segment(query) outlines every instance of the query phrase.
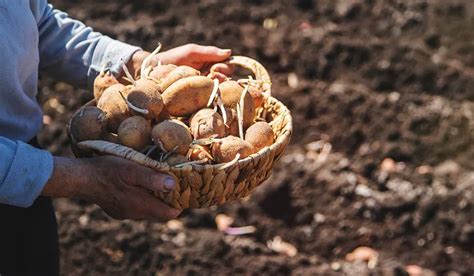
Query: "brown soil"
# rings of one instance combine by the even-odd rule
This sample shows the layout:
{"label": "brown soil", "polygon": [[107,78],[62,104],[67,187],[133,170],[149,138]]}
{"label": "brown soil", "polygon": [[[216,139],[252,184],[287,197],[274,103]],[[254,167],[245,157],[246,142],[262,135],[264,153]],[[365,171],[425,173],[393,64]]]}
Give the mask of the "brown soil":
{"label": "brown soil", "polygon": [[[167,48],[187,43],[214,44],[260,60],[272,73],[276,96],[292,110],[295,123],[293,142],[271,178],[247,200],[205,210],[188,210],[180,217],[185,227],[172,231],[166,224],[112,220],[96,206],[77,200],[56,200],[60,228],[61,268],[64,275],[105,274],[165,274],[208,275],[212,274],[327,275],[344,273],[352,275],[404,275],[406,265],[416,264],[432,272],[448,275],[471,275],[474,271],[474,28],[474,5],[469,1],[384,1],[380,0],[320,1],[303,0],[293,1],[155,1],[76,1],[50,0],[53,4],[104,33],[151,50],[159,40]],[[40,99],[52,121],[40,134],[42,144],[56,154],[71,156],[64,126],[72,112],[93,96],[89,93],[43,77],[40,87]],[[225,235],[217,230],[214,219],[219,212],[234,217],[236,226],[254,225],[257,230],[254,234],[238,237]],[[369,246],[379,253],[377,265],[371,270],[364,262],[347,262],[344,257],[358,246]],[[293,258],[272,251],[266,246],[276,235],[298,248],[298,254]]]}

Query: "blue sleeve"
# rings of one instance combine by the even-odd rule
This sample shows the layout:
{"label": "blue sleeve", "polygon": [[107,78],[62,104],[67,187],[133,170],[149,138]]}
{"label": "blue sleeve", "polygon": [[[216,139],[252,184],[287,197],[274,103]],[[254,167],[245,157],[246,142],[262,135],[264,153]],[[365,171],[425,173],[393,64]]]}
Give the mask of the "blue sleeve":
{"label": "blue sleeve", "polygon": [[28,207],[32,205],[34,201],[40,194],[49,178],[51,177],[53,170],[53,157],[48,151],[40,150],[20,141],[14,141],[0,136],[0,203],[20,207]]}
{"label": "blue sleeve", "polygon": [[55,78],[72,84],[78,86],[91,88],[95,77],[99,73],[103,63],[107,64],[112,73],[117,74],[121,72],[120,60],[123,59],[126,63],[136,51],[141,49],[140,48],[118,41],[94,31],[89,27],[85,26],[82,22],[69,18],[67,14],[55,9],[44,0],[30,0],[30,6],[38,25],[39,37],[40,69]]}

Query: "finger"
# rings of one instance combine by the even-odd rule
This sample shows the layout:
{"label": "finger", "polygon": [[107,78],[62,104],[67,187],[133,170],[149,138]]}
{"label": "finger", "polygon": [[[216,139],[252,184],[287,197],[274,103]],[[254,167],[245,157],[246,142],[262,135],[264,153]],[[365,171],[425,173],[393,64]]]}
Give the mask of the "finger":
{"label": "finger", "polygon": [[209,78],[214,79],[218,79],[219,83],[225,82],[228,77],[225,75],[219,72],[211,72],[208,76]]}
{"label": "finger", "polygon": [[148,220],[159,221],[166,221],[178,217],[182,211],[171,207],[156,197],[143,190],[137,190],[137,199],[139,199],[139,202],[137,202],[135,210],[137,213],[137,217]]}
{"label": "finger", "polygon": [[187,49],[188,52],[189,50],[190,57],[194,60],[202,62],[216,62],[223,61],[227,59],[231,56],[231,50],[229,49],[221,49],[217,47],[213,46],[204,46],[200,45],[190,44]]}
{"label": "finger", "polygon": [[131,184],[133,185],[142,187],[155,193],[160,192],[168,192],[174,190],[177,184],[177,180],[173,176],[157,172],[149,168],[137,165],[133,165],[131,169],[127,170],[128,179],[127,184]]}
{"label": "finger", "polygon": [[216,63],[211,67],[210,72],[218,72],[223,74],[227,76],[231,76],[234,71],[235,67],[233,65],[222,63]]}

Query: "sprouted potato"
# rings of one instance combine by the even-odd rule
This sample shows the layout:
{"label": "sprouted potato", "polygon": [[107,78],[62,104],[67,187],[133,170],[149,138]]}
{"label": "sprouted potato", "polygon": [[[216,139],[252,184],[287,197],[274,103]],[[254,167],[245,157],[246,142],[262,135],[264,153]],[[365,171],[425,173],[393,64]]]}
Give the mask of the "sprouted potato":
{"label": "sprouted potato", "polygon": [[92,140],[97,140],[102,138],[106,131],[106,116],[104,112],[100,109],[96,107],[92,106],[86,106],[77,111],[73,116],[71,120],[70,130],[72,135],[77,141]]}
{"label": "sprouted potato", "polygon": [[93,86],[93,92],[95,100],[98,101],[99,99],[102,95],[105,90],[111,86],[118,83],[117,79],[112,75],[110,71],[105,72],[102,70],[99,75],[95,78]]}
{"label": "sprouted potato", "polygon": [[152,132],[152,139],[155,144],[159,146],[162,151],[166,152],[174,152],[182,155],[186,155],[188,151],[193,140],[189,128],[185,124],[180,121],[175,119],[167,120],[160,123],[153,127]]}
{"label": "sprouted potato", "polygon": [[172,116],[177,116],[177,117],[190,115],[206,106],[213,90],[214,83],[210,78],[203,76],[192,76],[190,77],[182,78],[170,85],[162,94],[165,110]]}
{"label": "sprouted potato", "polygon": [[118,129],[118,138],[121,144],[134,149],[140,151],[151,143],[151,126],[149,122],[145,118],[138,116],[133,116],[128,118],[121,123]]}
{"label": "sprouted potato", "polygon": [[265,122],[257,122],[250,126],[247,130],[245,134],[245,141],[246,141],[253,145],[256,152],[257,152],[263,148],[272,145],[274,141],[274,134],[273,130],[269,124]]}
{"label": "sprouted potato", "polygon": [[150,73],[149,76],[151,78],[159,81],[163,79],[168,76],[170,72],[171,72],[178,67],[176,65],[168,64],[166,65],[159,65],[154,67]]}
{"label": "sprouted potato", "polygon": [[245,158],[254,153],[254,149],[252,145],[248,142],[238,137],[234,136],[228,136],[218,140],[212,145],[212,154],[215,159],[218,163],[226,163],[231,161],[235,158],[238,153],[241,159]]}
{"label": "sprouted potato", "polygon": [[173,84],[177,81],[184,78],[194,76],[199,76],[200,72],[197,70],[191,67],[183,65],[184,66],[179,66],[167,74],[166,77],[162,78],[160,83],[162,92],[163,91],[165,91],[169,86]]}
{"label": "sprouted potato", "polygon": [[106,113],[107,127],[107,131],[116,133],[117,130],[122,121],[131,116],[127,104],[124,100],[122,96],[128,94],[128,88],[122,84],[117,83],[113,85],[106,89],[100,98],[97,103],[97,107],[104,111]]}
{"label": "sprouted potato", "polygon": [[[235,109],[241,100],[242,93],[244,92],[244,88],[236,81],[232,80],[228,80],[219,84],[219,88],[224,106],[229,108],[233,108]],[[253,123],[255,115],[255,106],[254,101],[252,97],[248,92],[244,96],[243,106],[244,104],[243,113],[243,128],[246,129]]]}
{"label": "sprouted potato", "polygon": [[225,127],[224,122],[222,116],[218,112],[213,110],[214,109],[206,108],[200,110],[193,115],[190,120],[190,128],[193,135],[194,139],[200,139],[205,138],[216,137],[220,138],[225,136]]}
{"label": "sprouted potato", "polygon": [[141,115],[148,119],[157,119],[163,109],[163,100],[160,93],[160,87],[155,81],[147,79],[140,79],[135,81],[126,98],[128,104],[131,109],[132,113],[136,115]]}

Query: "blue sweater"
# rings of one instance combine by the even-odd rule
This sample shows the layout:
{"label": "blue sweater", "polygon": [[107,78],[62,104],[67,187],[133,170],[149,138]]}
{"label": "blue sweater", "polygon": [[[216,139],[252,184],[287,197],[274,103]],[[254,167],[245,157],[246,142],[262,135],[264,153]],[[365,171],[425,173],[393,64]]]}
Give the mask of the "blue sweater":
{"label": "blue sweater", "polygon": [[22,207],[29,207],[39,195],[53,172],[53,158],[49,152],[37,149],[25,143],[33,138],[42,126],[42,111],[36,99],[39,70],[57,79],[82,87],[92,87],[93,80],[98,73],[103,62],[111,62],[111,71],[116,74],[120,71],[119,61],[123,58],[126,63],[138,48],[112,39],[94,31],[80,22],[69,18],[67,14],[55,9],[44,0],[0,0],[0,195],[0,203]]}

